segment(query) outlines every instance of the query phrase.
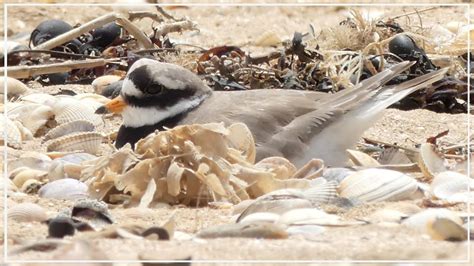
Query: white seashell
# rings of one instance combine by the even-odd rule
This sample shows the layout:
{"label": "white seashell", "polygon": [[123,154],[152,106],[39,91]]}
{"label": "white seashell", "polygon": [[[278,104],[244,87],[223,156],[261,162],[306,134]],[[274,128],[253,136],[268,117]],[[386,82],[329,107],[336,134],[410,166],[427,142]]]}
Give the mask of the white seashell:
{"label": "white seashell", "polygon": [[336,215],[327,214],[326,212],[313,208],[300,208],[288,211],[281,215],[277,222],[281,224],[290,225],[300,225],[307,224],[316,225],[336,225],[340,224],[340,217]]}
{"label": "white seashell", "polygon": [[88,102],[92,101],[98,104],[103,105],[109,103],[111,100],[108,98],[102,95],[94,93],[83,93],[73,96],[73,98],[78,100],[82,102],[82,101],[86,101]]}
{"label": "white seashell", "polygon": [[327,230],[324,226],[314,225],[293,225],[288,227],[286,231],[290,235],[301,235],[306,236],[317,235]]}
{"label": "white seashell", "polygon": [[21,188],[26,181],[31,179],[38,180],[42,180],[42,178],[46,176],[47,172],[28,168],[23,168],[25,169],[19,169],[20,171],[11,175],[10,177],[15,185],[17,186],[15,187]]}
{"label": "white seashell", "polygon": [[81,132],[91,132],[95,130],[95,126],[90,121],[80,120],[75,120],[77,121],[73,121],[66,123],[62,124],[51,130],[46,134],[43,140],[44,141],[46,141],[51,139],[55,139],[69,134]]}
{"label": "white seashell", "polygon": [[418,164],[424,175],[426,179],[430,180],[437,174],[448,170],[445,165],[445,160],[436,152],[436,148],[433,144],[427,143],[422,143],[419,151]]}
{"label": "white seashell", "polygon": [[439,199],[446,200],[450,202],[474,202],[474,180],[470,178],[465,175],[455,172],[450,171],[446,171],[440,173],[435,176],[432,182],[431,187],[431,191],[432,195]]}
{"label": "white seashell", "polygon": [[53,118],[53,112],[52,108],[46,105],[31,103],[33,104],[26,104],[13,108],[8,111],[8,115],[10,118],[21,122],[23,126],[29,129],[34,136],[39,129],[45,125],[49,120]]}
{"label": "white seashell", "polygon": [[0,191],[4,191],[6,185],[6,191],[9,192],[14,192],[18,191],[18,189],[14,183],[8,178],[0,178]]}
{"label": "white seashell", "polygon": [[25,167],[38,170],[47,171],[49,168],[52,161],[49,157],[41,153],[37,152],[24,152],[26,153],[22,154],[20,158],[15,159],[8,162],[8,170],[10,173],[14,170],[21,167]]}
{"label": "white seashell", "polygon": [[462,219],[458,215],[451,211],[447,209],[436,209],[430,208],[415,214],[409,217],[402,222],[402,225],[404,225],[419,231],[426,234],[430,234],[429,230],[429,226],[438,218],[444,218],[449,219],[458,224],[461,225],[463,224]]}
{"label": "white seashell", "polygon": [[45,144],[48,152],[55,151],[63,152],[72,151],[79,151],[93,154],[97,154],[100,149],[100,144],[102,143],[103,137],[101,134],[93,132],[81,132],[68,135],[55,139],[49,141]]}
{"label": "white seashell", "polygon": [[40,206],[36,204],[32,203],[21,203],[8,208],[8,215],[7,213],[8,219],[14,220],[18,222],[29,222],[36,221],[40,222],[45,221],[49,218],[45,210]]}
{"label": "white seashell", "polygon": [[[0,83],[1,85],[0,94],[7,94],[8,98],[21,95],[29,90],[29,88],[22,82],[14,78],[8,77],[6,77],[7,81],[7,87],[8,88],[4,88],[5,77],[1,75],[0,79]],[[5,89],[7,90],[7,93],[5,93]]]}
{"label": "white seashell", "polygon": [[6,133],[7,140],[6,141],[6,145],[13,148],[18,149],[21,147],[22,139],[22,135],[20,131],[15,124],[15,123],[10,120],[11,119],[6,118],[2,115],[1,117],[0,115],[0,145],[5,145],[5,141],[4,137]]}
{"label": "white seashell", "polygon": [[375,167],[380,165],[378,161],[373,158],[365,153],[355,150],[348,149],[346,150],[352,163],[357,166],[370,167]]}
{"label": "white seashell", "polygon": [[397,210],[387,209],[382,209],[376,211],[368,216],[367,220],[372,223],[399,223],[403,220],[402,219],[407,217],[407,215]]}
{"label": "white seashell", "polygon": [[428,232],[432,239],[438,240],[459,241],[464,241],[468,239],[468,230],[458,223],[448,218],[444,218],[436,217],[433,222],[432,222],[427,225],[428,229],[427,228]]}
{"label": "white seashell", "polygon": [[33,140],[33,133],[27,128],[22,125],[24,124],[20,124],[22,123],[18,121],[14,121],[14,123],[17,127],[21,134],[22,141],[23,140]]}
{"label": "white seashell", "polygon": [[86,198],[89,196],[88,191],[88,186],[82,182],[74,179],[67,178],[56,180],[46,184],[40,189],[38,193],[40,197],[45,198],[49,198],[70,200],[74,200]]}
{"label": "white seashell", "polygon": [[239,221],[239,223],[247,223],[264,222],[268,222],[272,223],[277,221],[280,217],[280,215],[275,213],[265,212],[257,212],[255,213],[249,214]]}
{"label": "white seashell", "polygon": [[120,76],[112,75],[105,75],[94,79],[94,80],[91,85],[94,89],[94,92],[98,94],[101,94],[103,90],[104,89],[109,85],[115,82],[120,80],[121,78]]}
{"label": "white seashell", "polygon": [[354,173],[354,171],[346,168],[326,168],[328,169],[324,169],[322,177],[327,180],[329,181],[333,180],[339,183],[348,176],[353,173]]}
{"label": "white seashell", "polygon": [[57,99],[53,96],[49,94],[45,93],[33,93],[21,97],[20,100],[27,103],[34,103],[44,105],[52,105]]}
{"label": "white seashell", "polygon": [[354,173],[345,178],[340,184],[338,188],[339,196],[351,199],[356,199],[364,202],[393,201],[408,199],[413,196],[418,189],[417,181],[409,176],[397,171],[382,169],[366,169]]}
{"label": "white seashell", "polygon": [[96,109],[92,107],[82,103],[78,100],[71,98],[64,97],[59,99],[52,107],[55,115],[55,119],[58,124],[62,124],[67,123],[72,121],[81,120],[89,121],[95,125],[95,126],[99,126],[103,124],[102,117],[94,113]]}

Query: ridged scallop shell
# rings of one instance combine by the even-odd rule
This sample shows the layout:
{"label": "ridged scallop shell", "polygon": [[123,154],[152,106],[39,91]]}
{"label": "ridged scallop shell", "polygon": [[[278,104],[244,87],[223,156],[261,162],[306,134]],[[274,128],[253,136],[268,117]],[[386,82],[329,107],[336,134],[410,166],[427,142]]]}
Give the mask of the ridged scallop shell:
{"label": "ridged scallop shell", "polygon": [[[7,81],[7,88],[4,88],[4,85],[3,87],[5,77],[1,76],[0,79],[1,88],[0,93],[3,94],[7,94],[9,98],[13,96],[21,95],[22,94],[28,91],[29,89],[25,84],[18,80],[14,78],[8,77],[6,77]],[[7,93],[5,93],[5,89],[7,90]]]}
{"label": "ridged scallop shell", "polygon": [[97,115],[94,108],[83,103],[77,100],[72,98],[67,98],[65,97],[58,100],[52,107],[55,115],[55,119],[58,124],[63,124],[74,121],[79,120],[91,121],[95,126],[99,126],[103,124],[101,116]]}
{"label": "ridged scallop shell", "polygon": [[7,140],[6,141],[7,146],[17,149],[21,148],[22,139],[22,135],[20,131],[15,124],[15,123],[10,120],[11,119],[6,118],[2,115],[1,117],[0,115],[0,145],[5,145],[5,138],[4,140],[5,132],[6,131]]}
{"label": "ridged scallop shell", "polygon": [[466,202],[470,201],[474,202],[474,180],[470,178],[465,175],[455,172],[450,171],[446,171],[440,173],[435,176],[432,182],[431,187],[431,191],[432,195],[439,199],[446,200],[450,202]]}
{"label": "ridged scallop shell", "polygon": [[105,75],[94,79],[94,80],[91,85],[94,89],[94,92],[98,94],[101,94],[104,88],[105,88],[109,85],[121,79],[121,77],[120,76],[112,75]]}
{"label": "ridged scallop shell", "polygon": [[383,169],[366,169],[354,173],[345,178],[339,185],[338,190],[340,196],[346,198],[359,200],[365,202],[390,201],[394,201],[408,199],[415,194],[418,189],[417,181],[405,174],[395,171]]}
{"label": "ridged scallop shell", "polygon": [[435,175],[442,172],[447,171],[445,164],[445,160],[436,152],[436,148],[433,144],[427,143],[423,143],[420,148],[418,160],[418,164],[424,175],[427,180],[431,180]]}
{"label": "ridged scallop shell", "polygon": [[48,216],[45,210],[40,206],[36,204],[32,203],[23,203],[8,207],[8,215],[7,213],[8,219],[14,220],[18,222],[29,222],[36,221],[41,222],[47,220]]}
{"label": "ridged scallop shell", "polygon": [[77,121],[73,121],[66,123],[62,124],[51,130],[46,134],[43,140],[43,141],[47,141],[51,139],[55,139],[69,134],[81,132],[91,132],[95,130],[95,127],[93,123],[89,121],[81,120],[75,120]]}
{"label": "ridged scallop shell", "polygon": [[38,192],[39,196],[43,198],[50,198],[59,199],[74,200],[81,199],[89,197],[88,190],[88,186],[82,182],[74,179],[68,178],[64,178],[66,179],[61,179],[53,181],[44,185]]}
{"label": "ridged scallop shell", "polygon": [[80,132],[78,133],[71,134],[55,139],[51,140],[46,143],[47,149],[48,152],[55,151],[63,152],[72,151],[80,151],[93,154],[97,154],[100,149],[100,144],[102,143],[103,137],[100,133],[90,132]]}
{"label": "ridged scallop shell", "polygon": [[21,122],[23,126],[29,129],[34,136],[38,130],[38,129],[45,125],[53,116],[53,112],[52,108],[46,105],[38,104],[32,103],[34,104],[26,104],[8,110],[8,115],[10,118]]}

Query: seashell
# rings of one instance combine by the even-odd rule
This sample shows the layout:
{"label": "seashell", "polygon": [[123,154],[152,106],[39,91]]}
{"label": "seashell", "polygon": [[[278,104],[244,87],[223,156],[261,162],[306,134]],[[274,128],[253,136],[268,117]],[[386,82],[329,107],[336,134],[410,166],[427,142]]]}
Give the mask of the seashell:
{"label": "seashell", "polygon": [[427,180],[431,180],[435,175],[442,172],[447,171],[445,164],[445,160],[436,152],[436,148],[433,144],[427,143],[422,143],[419,152],[418,163],[421,170]]}
{"label": "seashell", "polygon": [[12,174],[10,177],[12,180],[16,187],[21,188],[26,181],[34,179],[35,180],[40,180],[47,175],[47,172],[41,170],[37,170],[28,168],[24,168],[17,172]]}
{"label": "seashell", "polygon": [[231,146],[238,150],[242,152],[248,162],[253,163],[255,162],[256,154],[255,142],[252,134],[246,125],[242,123],[234,123],[228,127],[229,132],[227,138],[230,142]]}
{"label": "seashell", "polygon": [[448,218],[443,218],[437,217],[427,225],[427,230],[432,239],[436,240],[459,241],[464,241],[468,239],[468,230],[458,223]]}
{"label": "seashell", "polygon": [[43,141],[47,141],[51,139],[55,139],[69,134],[81,132],[91,132],[95,130],[95,126],[90,121],[80,120],[75,120],[77,121],[73,121],[66,123],[62,124],[51,130],[46,134],[43,140]]}
{"label": "seashell", "polygon": [[366,169],[354,173],[345,178],[339,185],[338,190],[340,197],[359,200],[363,202],[394,201],[408,199],[414,195],[418,190],[418,186],[417,181],[405,174],[395,171],[383,169]]}
{"label": "seashell", "polygon": [[429,208],[413,215],[409,217],[402,222],[402,225],[407,226],[414,229],[426,234],[430,234],[429,227],[436,219],[443,218],[449,219],[458,224],[461,225],[463,224],[462,219],[458,215],[451,211],[447,209],[437,209]]}
{"label": "seashell", "polygon": [[82,120],[89,121],[95,125],[95,126],[99,126],[103,124],[101,116],[95,114],[95,110],[93,107],[85,105],[76,99],[64,97],[54,103],[52,107],[55,115],[55,119],[59,125],[78,120]]}
{"label": "seashell", "polygon": [[105,76],[101,76],[93,80],[92,84],[91,84],[94,89],[94,92],[98,94],[102,94],[103,89],[110,85],[111,84],[121,79],[121,77],[120,76],[112,75],[103,75]]}
{"label": "seashell", "polygon": [[48,152],[55,151],[65,152],[70,151],[79,151],[93,154],[97,154],[100,149],[100,144],[102,143],[103,137],[100,133],[90,132],[80,132],[61,137],[51,140],[46,143],[47,150]]}
{"label": "seashell", "polygon": [[76,164],[80,164],[86,161],[94,160],[98,157],[89,153],[84,153],[78,152],[80,153],[76,153],[68,154],[64,156],[57,159],[66,163]]}
{"label": "seashell", "polygon": [[23,193],[30,194],[36,194],[39,190],[41,188],[42,184],[39,180],[34,179],[30,179],[25,181],[20,189]]}
{"label": "seashell", "polygon": [[250,214],[249,214],[239,221],[241,223],[246,223],[265,222],[273,223],[276,222],[280,217],[280,215],[275,213],[265,212],[258,212]]}
{"label": "seashell", "polygon": [[30,103],[34,103],[44,105],[48,105],[48,106],[56,102],[57,100],[55,97],[49,94],[45,93],[33,93],[21,97],[20,100],[23,102]]}
{"label": "seashell", "polygon": [[59,199],[74,200],[87,198],[89,196],[88,191],[88,186],[82,182],[74,179],[68,178],[64,178],[66,179],[61,179],[50,182],[44,185],[38,192],[39,196],[43,198],[50,198]]}
{"label": "seashell", "polygon": [[20,131],[22,140],[33,140],[33,133],[27,128],[22,125],[24,124],[20,124],[22,123],[18,121],[14,121],[14,123],[18,129]]}
{"label": "seashell", "polygon": [[[18,189],[14,183],[8,178],[0,178],[0,191],[2,191],[2,192],[6,190],[8,192],[17,192],[18,190]],[[6,189],[5,187],[6,185]]]}
{"label": "seashell", "polygon": [[98,230],[113,223],[113,219],[108,210],[107,205],[103,202],[95,200],[87,199],[81,199],[76,202],[71,211],[71,217],[81,221],[85,222],[93,228],[93,229]]}
{"label": "seashell", "polygon": [[11,174],[12,171],[16,169],[21,167],[25,167],[37,170],[46,171],[48,170],[52,161],[49,157],[41,153],[35,152],[25,152],[25,153],[21,155],[21,157],[14,160],[9,161],[8,164],[8,168]]}
{"label": "seashell", "polygon": [[291,177],[297,170],[295,166],[289,161],[286,159],[282,157],[267,157],[255,164],[255,167],[259,168],[268,172],[275,174],[275,178],[278,179],[287,179]]}
{"label": "seashell", "polygon": [[337,189],[338,185],[339,184],[335,181],[331,181],[327,182],[324,178],[318,178],[314,180],[320,179],[318,180],[322,180],[325,182],[315,185],[312,184],[312,187],[303,191],[303,193],[306,199],[310,200],[313,204],[326,204],[330,203],[338,197]]}
{"label": "seashell", "polygon": [[48,218],[46,211],[40,206],[36,204],[32,203],[21,203],[8,208],[8,219],[12,219],[18,222],[28,222],[37,221],[39,222],[46,221]]}
{"label": "seashell", "polygon": [[36,103],[22,103],[24,104],[14,106],[8,109],[8,117],[13,120],[19,121],[26,127],[34,134],[40,127],[45,125],[48,121],[53,118],[53,111],[50,106]]}
{"label": "seashell", "polygon": [[346,150],[349,156],[349,158],[355,166],[370,167],[375,167],[380,165],[378,161],[373,158],[365,153],[355,150],[348,149]]}
{"label": "seashell", "polygon": [[197,233],[196,237],[203,238],[211,238],[234,237],[254,238],[277,239],[284,239],[288,238],[288,234],[283,226],[271,223],[247,223],[243,224],[240,223],[236,224],[228,224],[220,225],[204,229]]}
{"label": "seashell", "polygon": [[312,225],[292,225],[294,226],[289,226],[286,231],[290,235],[302,235],[308,237],[306,236],[317,235],[327,230],[324,226]]}
{"label": "seashell", "polygon": [[450,171],[446,171],[440,173],[435,176],[431,184],[431,191],[432,195],[439,199],[446,200],[449,202],[474,202],[474,192],[472,191],[474,188],[474,180],[470,178],[465,175],[455,172]]}
{"label": "seashell", "polygon": [[330,181],[334,180],[335,181],[339,184],[341,181],[351,174],[355,172],[354,171],[346,168],[326,168],[328,169],[324,169],[322,177],[327,180]]}
{"label": "seashell", "polygon": [[[14,96],[18,96],[23,94],[27,92],[29,89],[24,83],[14,78],[1,76],[0,78],[0,82],[1,86],[0,94],[6,94],[7,94],[8,99]],[[7,79],[6,84],[7,82],[7,87],[8,88],[4,88],[5,77]],[[5,89],[6,89],[6,93],[5,93]]]}
{"label": "seashell", "polygon": [[300,225],[304,224],[319,225],[340,225],[340,217],[336,215],[327,214],[326,212],[313,208],[300,208],[288,211],[281,215],[277,223],[288,225]]}
{"label": "seashell", "polygon": [[[1,117],[0,115],[0,146],[6,145],[13,148],[18,149],[21,147],[22,139],[22,135],[20,131],[17,127],[10,119],[6,118],[2,115]],[[5,138],[4,140],[5,134],[7,138],[6,142],[5,143]]]}
{"label": "seashell", "polygon": [[106,97],[99,94],[93,93],[83,93],[73,96],[73,98],[83,102],[94,102],[101,105],[108,104],[106,103],[110,102],[110,99]]}

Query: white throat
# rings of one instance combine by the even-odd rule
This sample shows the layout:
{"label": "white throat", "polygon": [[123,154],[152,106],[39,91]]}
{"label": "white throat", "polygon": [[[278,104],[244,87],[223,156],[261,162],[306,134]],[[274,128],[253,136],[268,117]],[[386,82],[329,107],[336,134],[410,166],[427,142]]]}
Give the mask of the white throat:
{"label": "white throat", "polygon": [[153,125],[163,120],[177,115],[185,112],[198,106],[209,95],[205,94],[198,97],[194,97],[189,99],[179,101],[178,103],[165,109],[158,109],[154,107],[144,107],[128,106],[124,109],[122,113],[123,121],[123,125],[127,127],[133,127],[135,128],[147,125]]}

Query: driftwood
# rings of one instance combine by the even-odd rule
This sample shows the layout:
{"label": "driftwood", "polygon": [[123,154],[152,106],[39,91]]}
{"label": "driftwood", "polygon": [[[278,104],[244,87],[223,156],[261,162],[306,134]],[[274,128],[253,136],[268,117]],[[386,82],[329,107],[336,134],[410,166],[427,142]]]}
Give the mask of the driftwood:
{"label": "driftwood", "polygon": [[114,61],[110,59],[90,59],[88,60],[84,60],[68,61],[59,63],[47,64],[43,65],[21,66],[17,66],[7,67],[7,73],[5,73],[5,67],[0,69],[0,75],[4,76],[3,75],[7,74],[7,76],[19,79],[24,78],[29,78],[36,75],[48,74],[57,73],[68,72],[74,69],[90,68],[107,65],[106,64]]}

